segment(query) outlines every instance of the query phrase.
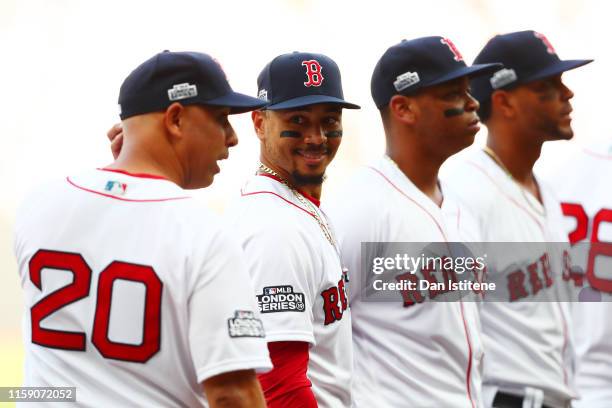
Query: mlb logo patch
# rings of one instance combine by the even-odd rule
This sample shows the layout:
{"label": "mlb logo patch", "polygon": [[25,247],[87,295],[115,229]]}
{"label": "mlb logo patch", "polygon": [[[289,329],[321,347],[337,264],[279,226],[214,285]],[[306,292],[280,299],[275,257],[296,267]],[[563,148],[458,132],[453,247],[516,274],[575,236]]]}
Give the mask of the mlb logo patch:
{"label": "mlb logo patch", "polygon": [[127,184],[114,180],[110,180],[105,183],[104,191],[108,192],[115,195],[124,195],[126,192],[127,188]]}

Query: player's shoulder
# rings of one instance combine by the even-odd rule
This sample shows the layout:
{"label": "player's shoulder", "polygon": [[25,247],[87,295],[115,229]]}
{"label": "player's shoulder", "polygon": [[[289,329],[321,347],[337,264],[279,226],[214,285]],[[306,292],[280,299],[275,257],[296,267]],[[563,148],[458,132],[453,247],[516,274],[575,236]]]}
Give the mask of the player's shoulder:
{"label": "player's shoulder", "polygon": [[569,142],[563,141],[545,144],[543,148],[541,158],[536,164],[536,171],[543,177],[549,179],[557,179],[581,177],[585,174],[596,172],[607,171],[612,168],[612,139],[610,140],[597,140],[586,143]]}
{"label": "player's shoulder", "polygon": [[67,178],[64,176],[57,176],[45,179],[30,187],[26,192],[23,198],[18,205],[16,215],[16,225],[32,217],[32,215],[44,209],[46,205],[54,200],[61,199],[70,188],[66,182]]}
{"label": "player's shoulder", "polygon": [[446,160],[440,171],[440,178],[442,185],[447,192],[462,203],[473,208],[484,209],[494,204],[498,198],[499,190],[504,188],[503,183],[506,177],[501,169],[478,147],[473,146]]}
{"label": "player's shoulder", "polygon": [[328,194],[324,199],[322,206],[326,213],[335,221],[339,223],[343,220],[352,223],[359,219],[361,224],[373,219],[384,212],[385,208],[384,204],[386,197],[390,192],[387,187],[380,171],[375,162],[371,164],[360,166],[347,180],[336,189]]}
{"label": "player's shoulder", "polygon": [[405,176],[388,157],[384,156],[358,168],[352,176],[336,191],[330,197],[328,203],[341,204],[348,209],[353,208],[374,207],[379,208],[385,199],[398,193],[398,187],[401,191],[401,184],[407,180]]}
{"label": "player's shoulder", "polygon": [[190,191],[185,190],[173,182],[163,177],[143,174],[134,174],[118,170],[100,169],[94,169],[66,176],[62,182],[62,187],[68,191],[68,199],[73,200],[84,206],[90,206],[93,211],[104,211],[123,206],[128,210],[120,214],[132,214],[136,217],[140,214],[148,213],[164,225],[175,225],[185,232],[192,230],[196,236],[202,231],[212,231],[221,228],[220,217],[201,202],[195,199]]}
{"label": "player's shoulder", "polygon": [[279,182],[264,176],[254,176],[243,185],[240,192],[240,196],[235,198],[226,209],[223,217],[233,230],[241,237],[243,241],[256,237],[268,239],[277,239],[282,243],[284,237],[291,242],[298,238],[304,239],[303,222],[304,217],[311,217],[310,209],[294,199],[292,192]]}
{"label": "player's shoulder", "polygon": [[588,144],[581,148],[582,155],[592,159],[593,160],[601,161],[605,163],[609,166],[612,166],[612,137],[607,139],[601,140]]}

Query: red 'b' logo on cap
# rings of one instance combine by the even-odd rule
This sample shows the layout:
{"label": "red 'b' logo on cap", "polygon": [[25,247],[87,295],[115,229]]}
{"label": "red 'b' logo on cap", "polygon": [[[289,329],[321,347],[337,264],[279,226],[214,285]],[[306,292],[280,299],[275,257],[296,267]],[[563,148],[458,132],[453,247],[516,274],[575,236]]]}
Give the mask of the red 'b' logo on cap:
{"label": "red 'b' logo on cap", "polygon": [[537,32],[534,32],[534,36],[541,40],[545,46],[549,54],[556,54],[556,52],[554,48],[550,42],[545,35]]}
{"label": "red 'b' logo on cap", "polygon": [[457,48],[451,40],[447,38],[443,38],[439,41],[443,44],[447,45],[450,51],[453,53],[455,62],[456,61],[462,61],[463,59],[462,55],[461,54]]}
{"label": "red 'b' logo on cap", "polygon": [[321,85],[324,79],[322,72],[322,68],[320,64],[317,60],[306,60],[302,61],[302,65],[306,67],[306,74],[308,80],[303,84],[307,87],[313,86],[317,87]]}

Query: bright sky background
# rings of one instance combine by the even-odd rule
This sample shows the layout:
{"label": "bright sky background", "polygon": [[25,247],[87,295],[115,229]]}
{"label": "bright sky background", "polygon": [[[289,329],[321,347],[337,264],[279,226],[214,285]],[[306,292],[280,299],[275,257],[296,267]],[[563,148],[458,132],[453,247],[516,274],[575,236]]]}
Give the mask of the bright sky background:
{"label": "bright sky background", "polygon": [[[28,190],[46,179],[105,165],[112,160],[105,132],[118,119],[117,100],[119,86],[129,72],[147,58],[164,49],[204,51],[219,59],[234,89],[256,95],[256,77],[265,64],[278,54],[297,50],[327,53],[341,68],[346,99],[361,105],[362,111],[345,111],[343,146],[329,172],[327,192],[342,183],[356,166],[382,154],[383,140],[378,114],[370,98],[369,84],[372,68],[386,48],[402,39],[441,34],[452,39],[469,63],[492,35],[531,28],[546,34],[562,58],[595,58],[595,63],[564,75],[573,92],[575,143],[588,144],[594,139],[612,138],[607,98],[610,87],[612,27],[604,0],[533,0],[495,1],[470,0],[394,1],[303,0],[217,1],[153,1],[1,0],[0,5],[0,90],[0,133],[2,150],[0,169],[0,386],[20,385],[22,352],[20,347],[21,291],[12,250],[12,231],[16,207]],[[231,118],[240,139],[211,188],[197,194],[219,212],[236,193],[245,177],[254,171],[259,147],[247,114]],[[553,160],[564,146],[556,143],[544,150],[545,159]]]}

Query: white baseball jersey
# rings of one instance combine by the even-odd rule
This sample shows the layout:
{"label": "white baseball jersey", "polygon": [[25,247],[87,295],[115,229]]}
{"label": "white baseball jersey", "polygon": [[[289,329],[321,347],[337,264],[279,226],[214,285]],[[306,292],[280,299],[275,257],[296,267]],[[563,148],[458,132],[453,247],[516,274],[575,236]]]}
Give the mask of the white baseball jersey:
{"label": "white baseball jersey", "polygon": [[162,178],[103,170],[95,170],[51,183],[33,192],[22,205],[16,220],[15,249],[26,305],[23,328],[26,353],[24,386],[75,386],[77,401],[81,406],[140,406],[189,407],[206,405],[201,382],[221,373],[245,369],[270,369],[271,365],[253,290],[239,246],[222,227],[216,217],[190,199],[186,192],[173,183]]}
{"label": "white baseball jersey", "polygon": [[[566,297],[567,282],[563,278],[565,260],[569,249],[563,244],[567,240],[560,228],[561,216],[560,205],[547,187],[537,180],[544,205],[520,187],[495,161],[479,148],[473,147],[451,159],[444,170],[443,178],[458,194],[462,203],[470,208],[475,220],[473,226],[464,225],[484,242],[485,251],[496,254],[488,262],[488,280],[496,282],[505,298],[495,302],[483,302],[481,310],[481,319],[486,356],[484,365],[483,390],[485,405],[490,406],[497,391],[523,396],[538,393],[546,405],[557,406],[576,396],[572,384],[573,346],[568,330],[570,316],[568,304],[559,302],[570,298]],[[538,245],[531,244],[518,247],[516,243],[536,243],[543,243]]]}
{"label": "white baseball jersey", "polygon": [[549,177],[561,201],[565,217],[563,225],[573,245],[572,260],[579,268],[576,272],[578,279],[583,279],[579,286],[580,296],[585,302],[573,303],[574,331],[577,358],[576,385],[581,398],[573,404],[579,408],[607,408],[612,406],[612,192],[610,181],[612,177],[612,142],[594,144],[575,152],[569,157],[557,165]]}
{"label": "white baseball jersey", "polygon": [[353,399],[355,407],[417,407],[421,408],[458,407],[481,407],[480,377],[482,353],[476,304],[472,302],[429,302],[405,304],[401,298],[384,301],[370,301],[364,293],[364,282],[374,276],[372,270],[362,265],[362,243],[405,242],[425,243],[458,241],[457,228],[461,221],[461,213],[448,190],[443,187],[444,201],[441,209],[411,182],[387,156],[370,166],[361,169],[340,193],[336,195],[325,205],[339,237],[343,261],[351,272],[350,295],[353,323],[354,359]]}
{"label": "white baseball jersey", "polygon": [[241,196],[226,212],[235,235],[240,239],[254,284],[268,342],[295,341],[311,343],[307,376],[312,382],[314,394],[320,407],[346,407],[350,405],[350,386],[352,371],[351,318],[345,287],[345,279],[337,250],[326,238],[314,214],[326,223],[325,214],[313,203],[300,201],[290,189],[279,181],[268,176],[258,175],[250,179],[241,190]]}

